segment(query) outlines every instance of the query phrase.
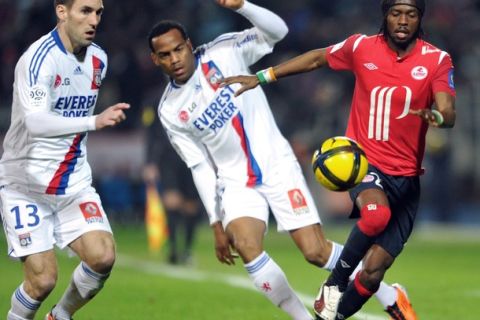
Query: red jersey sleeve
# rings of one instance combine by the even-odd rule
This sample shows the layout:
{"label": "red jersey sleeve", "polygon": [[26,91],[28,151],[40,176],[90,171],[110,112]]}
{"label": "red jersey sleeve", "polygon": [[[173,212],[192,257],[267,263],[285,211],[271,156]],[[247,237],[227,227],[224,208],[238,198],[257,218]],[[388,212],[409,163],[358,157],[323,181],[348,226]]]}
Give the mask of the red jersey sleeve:
{"label": "red jersey sleeve", "polygon": [[327,60],[329,67],[335,70],[352,70],[354,65],[353,60],[353,55],[362,38],[366,36],[359,34],[355,34],[343,41],[327,48]]}
{"label": "red jersey sleeve", "polygon": [[443,58],[440,62],[438,67],[432,79],[432,91],[434,94],[438,92],[445,92],[449,93],[453,96],[456,95],[454,83],[454,69],[452,61],[450,57],[446,52],[442,52]]}

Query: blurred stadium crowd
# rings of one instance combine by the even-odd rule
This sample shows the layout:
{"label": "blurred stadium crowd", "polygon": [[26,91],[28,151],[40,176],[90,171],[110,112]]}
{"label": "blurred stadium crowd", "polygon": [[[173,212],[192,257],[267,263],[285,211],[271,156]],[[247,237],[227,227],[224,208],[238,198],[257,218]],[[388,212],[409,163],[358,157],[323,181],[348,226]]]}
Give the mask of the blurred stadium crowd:
{"label": "blurred stadium crowd", "polygon": [[[166,81],[160,70],[152,66],[146,35],[157,20],[168,18],[179,20],[188,28],[194,46],[212,40],[222,33],[249,28],[249,23],[239,15],[216,6],[213,0],[147,0],[125,1],[104,0],[105,10],[96,40],[109,54],[109,69],[100,94],[97,110],[118,101],[131,103],[127,121],[115,129],[90,135],[89,159],[93,169],[97,187],[103,198],[106,209],[130,219],[141,219],[143,200],[141,173],[145,150],[145,124],[153,120],[151,111],[157,105]],[[424,27],[427,41],[451,53],[456,69],[455,78],[457,93],[457,125],[452,131],[430,130],[425,166],[428,172],[423,179],[423,218],[429,220],[469,222],[480,219],[473,214],[480,208],[480,100],[480,0],[429,0],[427,6]],[[326,137],[343,134],[349,107],[353,83],[352,75],[323,70],[290,78],[265,88],[277,121],[283,133],[292,143],[308,175],[311,153]],[[254,2],[269,8],[284,18],[291,31],[272,54],[260,61],[252,70],[270,66],[302,52],[340,42],[353,33],[373,34],[379,30],[381,21],[379,0],[342,0],[338,1],[316,0],[259,0]],[[0,0],[0,141],[9,125],[13,75],[16,62],[25,49],[35,40],[52,29],[55,23],[53,0]],[[313,192],[320,192],[319,187],[312,182]]]}

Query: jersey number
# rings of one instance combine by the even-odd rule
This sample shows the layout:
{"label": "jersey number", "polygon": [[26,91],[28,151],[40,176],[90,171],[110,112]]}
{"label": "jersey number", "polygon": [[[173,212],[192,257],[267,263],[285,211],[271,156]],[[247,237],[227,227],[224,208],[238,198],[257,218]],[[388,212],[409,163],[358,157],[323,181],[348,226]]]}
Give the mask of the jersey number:
{"label": "jersey number", "polygon": [[[394,92],[399,87],[382,87],[378,86],[371,91],[370,100],[369,125],[368,130],[368,138],[385,141],[389,141],[389,135],[390,119],[392,96]],[[412,90],[406,86],[401,87],[405,90],[405,103],[403,111],[396,119],[404,118],[409,112],[412,95]]]}
{"label": "jersey number", "polygon": [[[28,216],[29,220],[27,223],[28,228],[29,227],[33,227],[39,224],[40,220],[40,218],[37,213],[39,208],[35,205],[31,204],[24,206],[27,211]],[[20,208],[21,207],[17,206],[11,209],[11,212],[15,214],[16,223],[15,228],[15,229],[19,229],[24,228],[24,226],[21,222]]]}

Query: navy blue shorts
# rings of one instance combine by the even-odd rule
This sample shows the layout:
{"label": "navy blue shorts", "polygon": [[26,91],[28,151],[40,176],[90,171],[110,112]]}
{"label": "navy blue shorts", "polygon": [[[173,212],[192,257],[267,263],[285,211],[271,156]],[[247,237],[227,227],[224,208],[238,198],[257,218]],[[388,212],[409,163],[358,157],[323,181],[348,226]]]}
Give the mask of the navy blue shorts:
{"label": "navy blue shorts", "polygon": [[[403,176],[395,176],[384,174],[380,170],[370,164],[367,175],[359,185],[349,191],[350,196],[354,203],[359,194],[363,191],[369,189],[378,189],[383,190],[386,194],[389,202],[392,215],[390,220],[385,230],[377,238],[375,242],[395,258],[400,254],[412,231],[419,204],[420,192],[420,182],[418,176],[407,177]],[[349,218],[360,218],[360,209],[355,205]]]}

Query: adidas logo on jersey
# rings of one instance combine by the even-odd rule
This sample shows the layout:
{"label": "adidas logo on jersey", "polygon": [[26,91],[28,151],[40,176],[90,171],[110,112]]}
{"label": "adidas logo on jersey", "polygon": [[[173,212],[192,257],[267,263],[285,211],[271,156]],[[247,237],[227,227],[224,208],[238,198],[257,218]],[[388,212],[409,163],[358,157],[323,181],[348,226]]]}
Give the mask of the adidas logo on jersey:
{"label": "adidas logo on jersey", "polygon": [[367,69],[371,71],[376,70],[379,68],[373,63],[365,63],[364,65]]}
{"label": "adidas logo on jersey", "polygon": [[79,67],[81,66],[77,66],[77,68],[75,68],[74,73],[74,75],[79,75],[83,74],[83,72],[81,68]]}

